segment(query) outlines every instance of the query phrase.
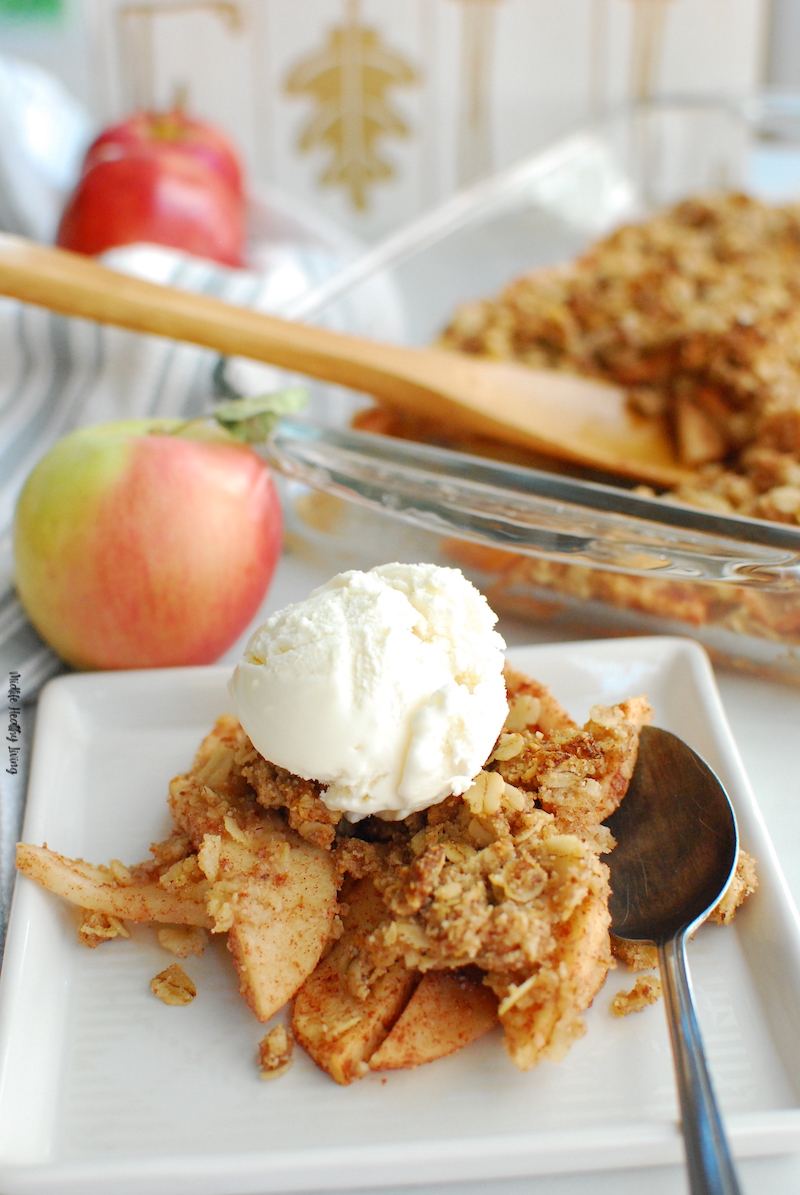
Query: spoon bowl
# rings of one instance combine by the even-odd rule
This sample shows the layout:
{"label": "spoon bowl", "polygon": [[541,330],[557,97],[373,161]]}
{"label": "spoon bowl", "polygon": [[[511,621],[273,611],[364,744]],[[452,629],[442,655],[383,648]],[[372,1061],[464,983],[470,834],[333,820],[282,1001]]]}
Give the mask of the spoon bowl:
{"label": "spoon bowl", "polygon": [[738,853],[738,836],[734,813],[722,784],[704,761],[682,740],[665,730],[649,726],[642,729],[637,764],[625,798],[607,823],[618,843],[610,857],[612,895],[609,904],[615,936],[634,941],[664,942],[682,930],[691,933],[717,904],[732,877]]}
{"label": "spoon bowl", "polygon": [[618,842],[610,857],[612,896],[609,903],[612,933],[625,940],[651,942],[657,946],[680,1099],[682,1129],[692,1195],[741,1195],[707,1066],[693,1000],[686,958],[686,940],[717,905],[734,873],[738,855],[738,834],[734,812],[723,786],[708,765],[681,739],[662,729],[647,726],[642,730],[636,767],[624,800],[606,823]]}

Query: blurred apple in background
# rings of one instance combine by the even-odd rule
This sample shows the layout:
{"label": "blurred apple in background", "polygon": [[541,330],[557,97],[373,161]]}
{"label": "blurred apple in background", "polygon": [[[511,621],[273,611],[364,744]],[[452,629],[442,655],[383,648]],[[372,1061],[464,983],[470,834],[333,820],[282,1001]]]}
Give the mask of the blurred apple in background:
{"label": "blurred apple in background", "polygon": [[172,148],[187,157],[200,162],[211,169],[238,196],[243,196],[243,170],[237,150],[228,137],[208,122],[190,117],[178,103],[168,112],[136,112],[125,120],[104,130],[92,143],[85,156],[83,169],[84,173],[101,161],[112,160],[139,148],[165,147]]}
{"label": "blurred apple in background", "polygon": [[241,202],[210,168],[163,145],[155,149],[134,150],[120,158],[97,162],[82,178],[67,203],[57,235],[58,246],[93,256],[120,245],[147,242],[168,246],[231,266],[241,266],[244,237],[244,214]]}
{"label": "blurred apple in background", "polygon": [[32,471],[18,503],[14,532],[15,578],[20,599],[37,631],[69,664],[82,669],[132,668],[203,664],[215,661],[242,633],[264,597],[281,550],[282,522],[279,500],[269,471],[257,455],[216,425],[200,421],[186,425],[175,419],[102,424],[75,431],[58,442]]}
{"label": "blurred apple in background", "polygon": [[66,204],[57,235],[58,246],[92,256],[118,246],[140,242],[149,242],[168,246],[231,266],[242,266],[245,235],[245,208],[241,164],[232,143],[212,125],[190,117],[178,107],[167,113],[140,112],[101,133],[86,153],[80,180]]}

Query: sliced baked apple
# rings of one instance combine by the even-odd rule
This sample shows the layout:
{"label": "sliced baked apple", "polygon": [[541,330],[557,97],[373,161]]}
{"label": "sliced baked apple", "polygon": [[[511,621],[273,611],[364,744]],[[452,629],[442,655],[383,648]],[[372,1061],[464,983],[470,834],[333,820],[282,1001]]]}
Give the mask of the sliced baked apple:
{"label": "sliced baked apple", "polygon": [[[329,936],[336,907],[336,888],[330,856],[320,848],[304,842],[294,834],[284,869],[265,875],[250,876],[241,871],[232,878],[237,887],[233,903],[228,945],[239,974],[241,992],[258,1019],[265,1023],[287,1002],[316,967]],[[257,869],[262,860],[252,854],[253,866]]]}
{"label": "sliced baked apple", "polygon": [[175,889],[164,887],[157,876],[153,876],[150,863],[128,868],[116,861],[109,867],[99,867],[63,856],[42,846],[18,843],[16,855],[16,866],[21,873],[79,907],[118,918],[138,922],[152,921],[210,927],[212,923],[206,908],[205,898],[208,884],[198,871],[198,882]]}
{"label": "sliced baked apple", "polygon": [[371,880],[358,881],[346,894],[345,933],[299,990],[295,999],[292,1026],[296,1038],[316,1063],[338,1083],[346,1085],[367,1073],[371,1056],[386,1037],[408,1000],[418,976],[398,961],[369,987],[364,983],[358,971],[360,947],[387,911]]}
{"label": "sliced baked apple", "polygon": [[377,1070],[411,1068],[454,1053],[490,1030],[498,1022],[497,997],[483,984],[481,973],[472,967],[454,971],[431,971],[424,976],[389,1034],[370,1059],[370,1069]]}

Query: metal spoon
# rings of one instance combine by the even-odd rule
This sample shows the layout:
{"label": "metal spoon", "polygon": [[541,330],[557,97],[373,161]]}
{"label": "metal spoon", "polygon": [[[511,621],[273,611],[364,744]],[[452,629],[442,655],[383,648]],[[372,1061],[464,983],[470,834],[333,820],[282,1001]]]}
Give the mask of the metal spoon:
{"label": "metal spoon", "polygon": [[644,727],[637,763],[626,797],[607,823],[618,843],[610,856],[612,933],[625,940],[653,942],[657,947],[678,1084],[686,1157],[692,1195],[741,1195],[708,1070],[692,997],[685,952],[686,940],[719,901],[735,870],[738,848],[738,834],[734,812],[719,780],[704,761],[680,739],[663,729]]}

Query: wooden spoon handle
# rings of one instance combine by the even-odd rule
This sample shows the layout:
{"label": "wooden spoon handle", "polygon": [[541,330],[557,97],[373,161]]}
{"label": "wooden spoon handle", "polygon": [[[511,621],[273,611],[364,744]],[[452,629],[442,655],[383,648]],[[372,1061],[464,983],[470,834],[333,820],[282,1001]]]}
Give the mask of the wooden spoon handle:
{"label": "wooden spoon handle", "polygon": [[392,381],[399,371],[418,355],[419,351],[375,342],[266,315],[207,296],[164,286],[112,270],[84,256],[0,233],[0,293],[68,315],[200,345],[227,355],[239,355],[402,402]]}
{"label": "wooden spoon handle", "polygon": [[458,429],[520,445],[544,454],[670,486],[682,476],[664,429],[655,423],[631,419],[622,390],[587,378],[478,359],[474,356],[385,344],[281,319],[205,296],[160,285],[111,270],[86,257],[0,233],[0,293],[62,313],[205,346],[226,355],[243,356],[371,394],[384,403]]}

